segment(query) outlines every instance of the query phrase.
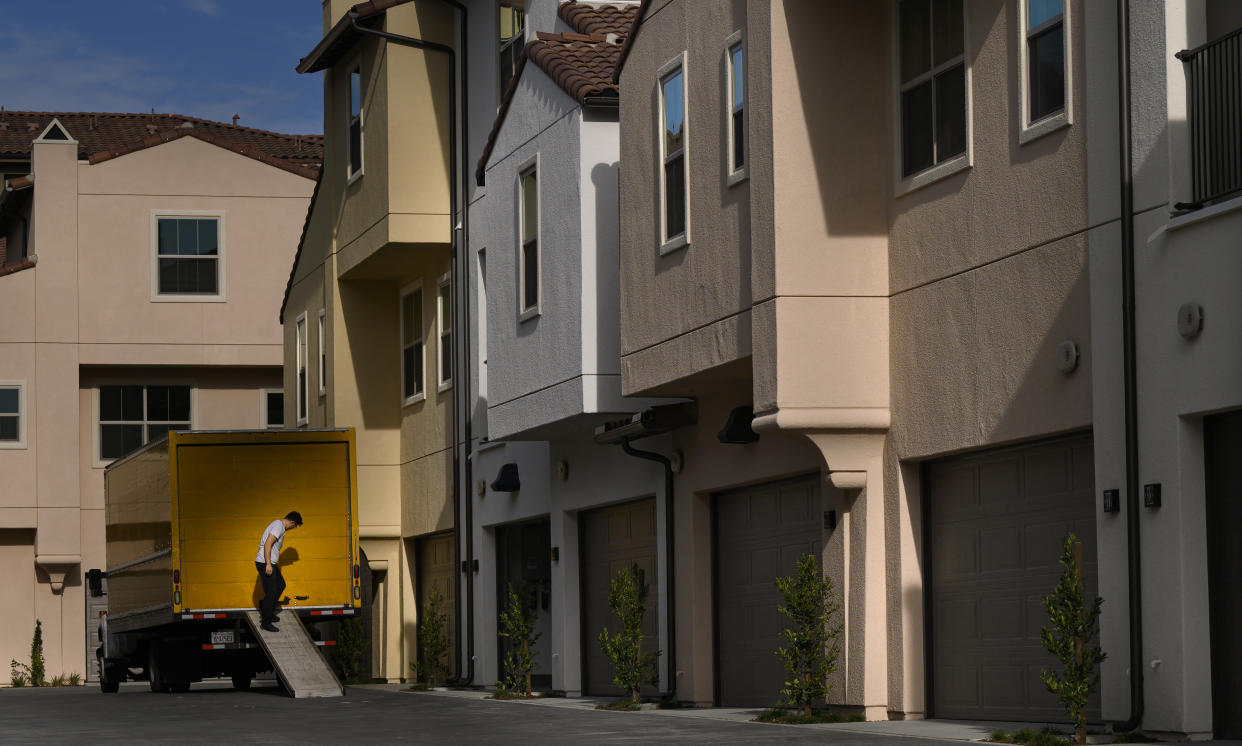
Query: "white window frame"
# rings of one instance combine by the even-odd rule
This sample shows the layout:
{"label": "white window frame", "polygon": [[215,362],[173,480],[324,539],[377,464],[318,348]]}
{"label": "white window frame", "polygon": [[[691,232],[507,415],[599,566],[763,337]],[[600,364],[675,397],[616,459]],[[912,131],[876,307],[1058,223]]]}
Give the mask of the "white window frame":
{"label": "white window frame", "polygon": [[[724,116],[727,146],[726,160],[728,165],[726,178],[727,186],[731,187],[748,179],[748,169],[750,161],[749,144],[749,101],[747,81],[744,74],[748,65],[748,52],[742,30],[737,30],[725,40],[726,89],[724,99]],[[743,62],[742,97],[741,101],[744,162],[740,168],[734,163],[735,141],[733,117],[737,107],[733,101],[733,94],[736,72],[733,61],[733,53],[736,48],[741,50]]]}
{"label": "white window frame", "polygon": [[[683,51],[659,68],[656,73],[657,106],[656,125],[658,155],[656,164],[659,193],[659,216],[658,253],[662,256],[690,245],[691,238],[690,161],[689,157],[690,137],[688,97],[689,81],[687,71],[687,52]],[[683,161],[683,177],[685,184],[685,228],[683,232],[671,237],[666,237],[667,225],[665,167],[668,156],[665,152],[665,119],[664,80],[679,71],[682,78],[683,141],[681,150]]]}
{"label": "white window frame", "polygon": [[[537,153],[519,166],[516,185],[517,193],[517,252],[518,280],[516,298],[519,323],[527,321],[540,315],[543,298],[542,271],[542,209],[541,177],[539,154]],[[531,306],[525,306],[525,267],[524,244],[525,196],[522,182],[524,177],[531,172],[535,173],[536,199],[535,238],[536,272],[536,302]]]}
{"label": "white window frame", "polygon": [[277,425],[272,425],[268,424],[268,396],[271,394],[279,394],[284,395],[284,388],[276,387],[259,388],[259,429],[284,429],[283,418],[281,424]]}
{"label": "white window frame", "polygon": [[14,441],[0,441],[0,450],[14,450],[27,448],[27,425],[28,411],[26,397],[26,380],[0,380],[0,389],[18,389],[18,439]]}
{"label": "white window frame", "polygon": [[[345,139],[346,152],[345,163],[346,187],[363,177],[365,170],[365,108],[362,57],[358,54],[347,67],[345,86],[346,97],[345,106]],[[352,94],[353,76],[356,71],[358,75],[358,87],[359,109],[358,115],[359,131],[359,148],[358,159],[359,167],[357,171],[352,171],[352,164],[350,138],[350,130],[353,118],[352,107]]]}
{"label": "white window frame", "polygon": [[[308,424],[309,396],[309,372],[307,326],[307,312],[303,311],[297,318],[295,324],[295,373],[294,384],[296,427],[304,427]],[[304,389],[301,384],[303,378],[307,382]]]}
{"label": "white window frame", "polygon": [[[227,301],[226,242],[227,229],[225,210],[150,210],[150,301],[166,303],[218,303]],[[161,218],[171,219],[182,218],[198,219],[205,218],[215,218],[217,222],[217,292],[213,294],[162,294],[159,290],[159,262],[158,223]]]}
{"label": "white window frame", "polygon": [[1071,29],[1071,0],[1063,0],[1061,21],[1063,40],[1064,92],[1065,100],[1063,109],[1034,122],[1030,122],[1029,55],[1029,39],[1032,31],[1038,32],[1056,21],[1049,21],[1033,30],[1027,28],[1029,0],[1020,0],[1017,4],[1018,19],[1015,27],[1018,31],[1020,104],[1018,142],[1023,145],[1073,124],[1073,83]]}
{"label": "white window frame", "polygon": [[325,328],[326,322],[326,308],[320,308],[318,314],[317,341],[317,365],[318,387],[318,396],[322,398],[326,396],[327,391],[326,380],[327,372],[326,357],[326,332]]}
{"label": "white window frame", "polygon": [[[101,454],[101,424],[109,424],[100,420],[100,388],[104,386],[119,386],[134,385],[146,387],[153,386],[188,386],[190,390],[190,429],[199,429],[198,382],[192,379],[157,377],[152,379],[138,378],[107,378],[97,380],[91,383],[92,397],[92,468],[105,468],[116,459],[104,459]],[[142,425],[150,424],[145,418],[146,401],[144,392],[144,418]],[[138,424],[132,421],[125,424]]]}
{"label": "white window frame", "polygon": [[[426,368],[427,352],[425,334],[425,297],[424,282],[421,277],[400,288],[397,311],[399,320],[398,356],[400,368],[400,376],[398,389],[400,393],[402,406],[407,406],[426,400]],[[421,364],[415,372],[415,380],[421,384],[421,389],[415,392],[412,396],[406,397],[403,390],[404,380],[405,319],[403,309],[405,298],[418,292],[420,316],[424,319],[423,327],[418,329],[414,344],[422,344],[423,350]]]}
{"label": "white window frame", "polygon": [[[443,315],[443,310],[441,300],[441,291],[446,288],[449,290],[448,299],[451,313],[451,306],[454,300],[450,280],[450,273],[446,273],[438,279],[435,299],[437,328],[437,392],[442,393],[452,388],[453,382],[453,376],[443,377],[445,353],[442,342],[446,332],[451,335],[453,331],[451,324],[446,330]],[[451,356],[451,342],[449,352]]]}
{"label": "white window frame", "polygon": [[[894,196],[899,197],[940,181],[972,167],[973,160],[973,61],[970,52],[971,32],[968,15],[969,5],[963,0],[963,48],[966,148],[964,153],[931,166],[917,173],[906,176],[902,173],[903,146],[901,120],[901,96],[903,89],[918,85],[925,78],[921,76],[903,86],[901,79],[900,19],[899,10],[895,2],[893,8],[893,20],[891,24],[892,52],[890,61],[893,98],[894,125],[892,129],[894,159],[893,170],[895,187]],[[934,77],[937,71],[955,66],[955,62],[951,61],[931,69],[926,75]]]}

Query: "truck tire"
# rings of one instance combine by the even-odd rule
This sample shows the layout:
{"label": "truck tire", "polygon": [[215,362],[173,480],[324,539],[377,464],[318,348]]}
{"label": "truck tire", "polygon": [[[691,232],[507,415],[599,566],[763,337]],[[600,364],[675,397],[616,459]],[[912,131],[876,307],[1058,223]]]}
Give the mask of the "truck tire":
{"label": "truck tire", "polygon": [[116,693],[119,689],[119,685],[120,681],[116,678],[116,669],[112,667],[107,666],[101,655],[97,653],[98,668],[100,689],[102,693]]}
{"label": "truck tire", "polygon": [[161,673],[161,652],[157,644],[151,644],[148,649],[148,661],[147,672],[151,691],[155,693],[160,693],[167,692],[169,688],[165,682]]}
{"label": "truck tire", "polygon": [[253,676],[245,674],[235,674],[231,676],[233,688],[237,691],[246,691],[250,690]]}

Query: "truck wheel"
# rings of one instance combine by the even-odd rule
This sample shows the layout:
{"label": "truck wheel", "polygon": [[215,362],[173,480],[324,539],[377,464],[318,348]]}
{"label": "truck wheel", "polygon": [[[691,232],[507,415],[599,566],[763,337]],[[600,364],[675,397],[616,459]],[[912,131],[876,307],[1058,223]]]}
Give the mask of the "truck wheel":
{"label": "truck wheel", "polygon": [[157,693],[168,692],[168,686],[164,681],[160,669],[160,653],[156,645],[151,645],[149,648],[147,672],[151,691]]}
{"label": "truck wheel", "polygon": [[115,669],[111,669],[106,665],[101,653],[97,652],[97,668],[99,676],[99,682],[102,693],[114,693],[118,691],[120,682],[115,678]]}
{"label": "truck wheel", "polygon": [[243,674],[234,674],[231,678],[234,689],[238,691],[247,691],[251,688],[252,676]]}

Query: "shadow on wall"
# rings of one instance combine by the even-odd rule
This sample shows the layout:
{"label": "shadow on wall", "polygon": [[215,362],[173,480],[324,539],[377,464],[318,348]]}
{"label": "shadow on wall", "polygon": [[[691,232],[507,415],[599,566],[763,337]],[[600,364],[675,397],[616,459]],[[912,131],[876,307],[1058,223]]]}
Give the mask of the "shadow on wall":
{"label": "shadow on wall", "polygon": [[[807,171],[815,174],[826,228],[833,235],[883,236],[888,232],[886,207],[890,194],[892,140],[890,111],[893,107],[890,54],[890,18],[887,3],[855,2],[848,0],[805,0],[784,3],[785,22],[794,70],[813,161]],[[774,152],[781,149],[780,114],[774,105],[772,116]],[[773,49],[774,77],[778,77],[784,55],[781,50]]]}
{"label": "shadow on wall", "polygon": [[[592,168],[591,175],[595,196],[595,293],[596,313],[597,361],[594,370],[601,373],[619,373],[620,336],[619,311],[620,296],[618,272],[614,271],[619,265],[619,161],[608,164],[597,164]],[[588,297],[584,293],[583,302]]]}
{"label": "shadow on wall", "polygon": [[[396,341],[399,337],[396,290],[392,282],[374,281],[341,281],[339,285],[339,298],[343,317],[348,321],[343,326],[347,332],[351,361],[359,399],[359,409],[363,426],[369,430],[399,430],[401,417],[399,381],[400,359]],[[427,331],[423,338],[430,342],[434,336]]]}

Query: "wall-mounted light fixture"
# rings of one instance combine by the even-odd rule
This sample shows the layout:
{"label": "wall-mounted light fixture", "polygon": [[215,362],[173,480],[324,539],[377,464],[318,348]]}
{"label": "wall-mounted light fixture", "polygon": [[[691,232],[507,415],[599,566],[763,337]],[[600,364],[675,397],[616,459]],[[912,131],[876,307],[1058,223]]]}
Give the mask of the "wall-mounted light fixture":
{"label": "wall-mounted light fixture", "polygon": [[1178,310],[1177,325],[1179,334],[1188,340],[1197,337],[1202,330],[1203,318],[1203,309],[1200,304],[1189,302],[1182,305]]}
{"label": "wall-mounted light fixture", "polygon": [[520,482],[518,470],[518,465],[515,463],[507,463],[502,465],[498,474],[489,487],[494,491],[503,492],[518,492],[520,489]]}
{"label": "wall-mounted light fixture", "polygon": [[753,411],[752,406],[740,406],[733,409],[729,414],[724,427],[717,435],[719,441],[723,444],[748,444],[758,441],[761,436],[752,429]]}

